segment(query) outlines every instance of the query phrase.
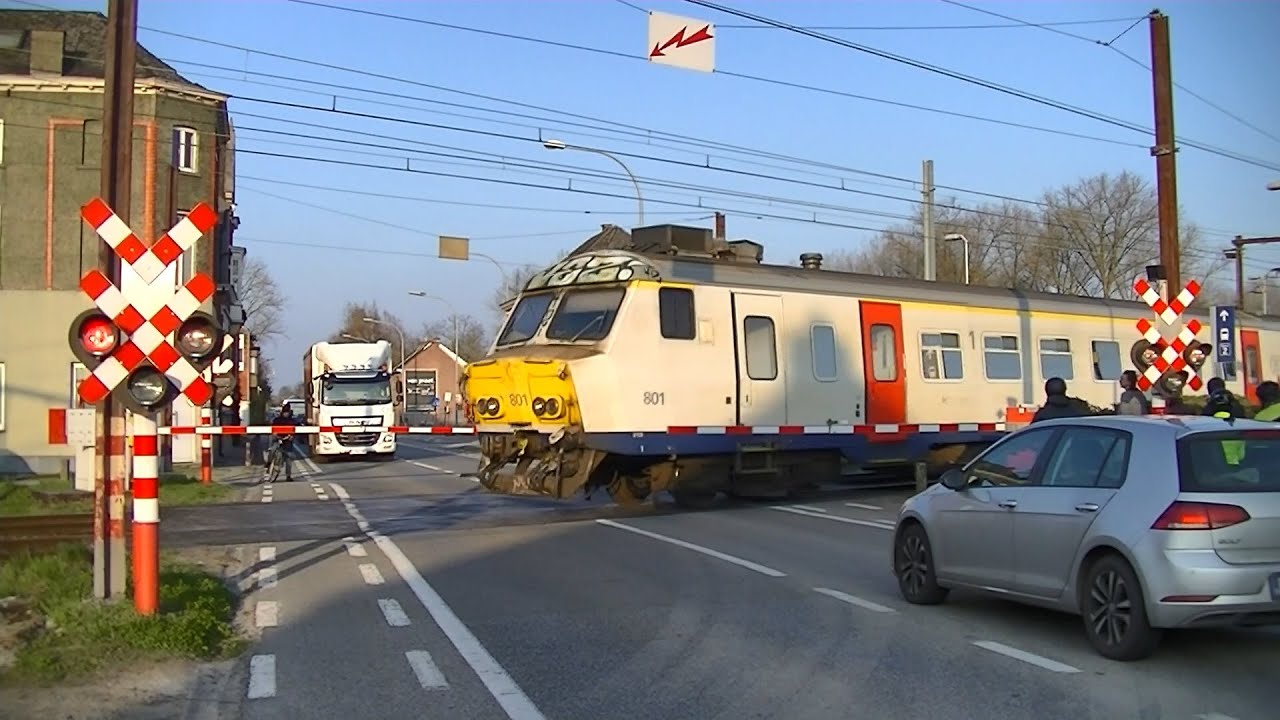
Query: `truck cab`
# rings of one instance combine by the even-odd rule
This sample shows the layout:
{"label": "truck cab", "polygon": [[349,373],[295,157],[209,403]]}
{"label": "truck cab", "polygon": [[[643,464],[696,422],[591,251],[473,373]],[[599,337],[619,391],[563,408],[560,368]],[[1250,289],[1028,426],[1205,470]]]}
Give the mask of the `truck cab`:
{"label": "truck cab", "polygon": [[339,427],[339,432],[320,432],[309,436],[312,457],[319,463],[334,457],[372,455],[381,459],[394,458],[397,443],[395,434],[388,429],[395,424],[396,397],[399,393],[390,371],[391,346],[386,340],[373,343],[318,343],[309,350],[304,360],[304,383],[307,389],[307,424],[323,427]]}

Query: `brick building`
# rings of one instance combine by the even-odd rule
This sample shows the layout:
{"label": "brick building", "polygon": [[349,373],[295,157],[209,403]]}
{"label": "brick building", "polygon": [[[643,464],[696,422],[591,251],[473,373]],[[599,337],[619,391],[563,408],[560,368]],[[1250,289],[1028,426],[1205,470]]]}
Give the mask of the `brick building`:
{"label": "brick building", "polygon": [[[0,223],[0,473],[48,471],[75,449],[46,443],[48,408],[81,406],[74,389],[85,373],[69,350],[68,329],[76,313],[93,306],[77,285],[84,271],[96,266],[99,238],[79,217],[79,206],[99,194],[100,185],[106,17],[96,12],[0,10]],[[219,224],[171,267],[170,276],[182,284],[197,270],[211,274],[219,284],[219,292],[202,309],[220,318],[226,326],[241,313],[230,279],[234,189],[233,134],[225,95],[197,86],[139,45],[137,53],[131,206],[126,218],[139,237],[148,245],[170,228],[190,208],[202,200],[219,212]],[[194,419],[197,411],[179,399],[173,420]]]}
{"label": "brick building", "polygon": [[[403,416],[407,424],[419,425],[440,422],[448,423],[453,417],[456,402],[446,403],[446,393],[451,400],[459,396],[459,388],[467,361],[439,342],[433,340],[425,343],[405,359],[406,378],[404,396]],[[464,417],[461,407],[457,407],[457,418]]]}

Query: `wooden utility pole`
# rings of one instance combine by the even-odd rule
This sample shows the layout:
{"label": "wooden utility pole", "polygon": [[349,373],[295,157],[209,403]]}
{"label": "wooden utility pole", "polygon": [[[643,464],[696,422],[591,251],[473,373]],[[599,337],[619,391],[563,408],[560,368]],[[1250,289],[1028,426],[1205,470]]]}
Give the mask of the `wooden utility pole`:
{"label": "wooden utility pole", "polygon": [[[137,0],[109,0],[106,37],[100,192],[102,198],[127,224],[131,211],[133,111],[136,54]],[[96,453],[94,531],[94,597],[112,600],[124,599],[126,593],[125,494],[125,428],[123,408],[114,404],[108,395],[96,416]],[[119,263],[114,251],[104,242],[98,241],[98,269],[115,285],[119,286]]]}
{"label": "wooden utility pole", "polygon": [[1180,252],[1178,232],[1175,139],[1173,107],[1173,88],[1168,17],[1156,9],[1149,16],[1155,128],[1155,143],[1150,152],[1156,159],[1160,263],[1163,267],[1169,296],[1175,296],[1183,289],[1180,274]]}

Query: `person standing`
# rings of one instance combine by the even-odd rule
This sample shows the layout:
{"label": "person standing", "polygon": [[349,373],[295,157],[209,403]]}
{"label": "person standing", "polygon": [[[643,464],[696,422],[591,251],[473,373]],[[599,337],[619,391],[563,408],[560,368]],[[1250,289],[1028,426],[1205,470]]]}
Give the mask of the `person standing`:
{"label": "person standing", "polygon": [[1253,419],[1263,421],[1280,422],[1280,383],[1273,381],[1265,381],[1257,386],[1256,393],[1262,408],[1255,415]]}
{"label": "person standing", "polygon": [[1119,380],[1122,391],[1117,408],[1117,415],[1146,415],[1151,413],[1151,403],[1144,393],[1137,388],[1138,374],[1133,370],[1125,370]]}

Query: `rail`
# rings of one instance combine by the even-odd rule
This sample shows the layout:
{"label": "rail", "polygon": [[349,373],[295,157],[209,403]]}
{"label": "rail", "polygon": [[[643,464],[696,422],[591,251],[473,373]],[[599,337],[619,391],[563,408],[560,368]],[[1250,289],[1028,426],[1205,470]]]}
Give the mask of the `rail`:
{"label": "rail", "polygon": [[66,514],[0,517],[0,557],[11,555],[24,550],[42,550],[66,543],[82,543],[87,545],[92,540],[93,522],[93,513]]}

